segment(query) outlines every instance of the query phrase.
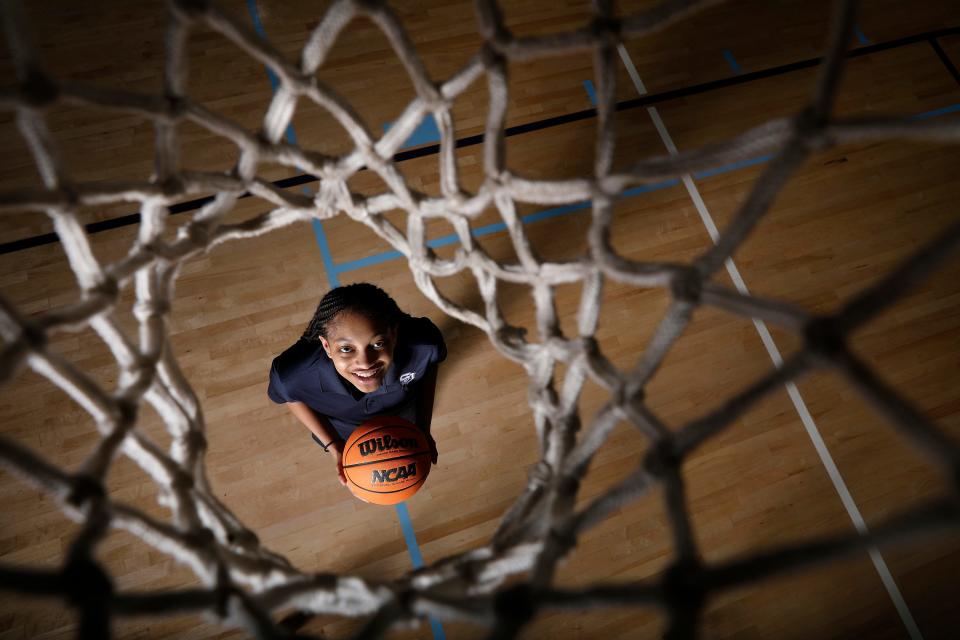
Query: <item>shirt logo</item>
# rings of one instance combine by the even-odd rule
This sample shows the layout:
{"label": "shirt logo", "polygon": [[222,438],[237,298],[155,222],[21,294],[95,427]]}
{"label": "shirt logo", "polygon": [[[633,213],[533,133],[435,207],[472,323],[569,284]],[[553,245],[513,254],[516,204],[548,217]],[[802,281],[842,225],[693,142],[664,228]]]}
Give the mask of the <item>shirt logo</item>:
{"label": "shirt logo", "polygon": [[408,372],[402,374],[399,379],[401,385],[406,385],[413,381],[416,376],[416,372]]}

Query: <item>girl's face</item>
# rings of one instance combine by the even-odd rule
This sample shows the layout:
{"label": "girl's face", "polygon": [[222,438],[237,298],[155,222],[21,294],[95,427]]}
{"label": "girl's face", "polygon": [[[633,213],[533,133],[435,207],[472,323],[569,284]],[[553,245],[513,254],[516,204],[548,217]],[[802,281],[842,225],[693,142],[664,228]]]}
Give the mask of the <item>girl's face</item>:
{"label": "girl's face", "polygon": [[380,322],[371,320],[360,314],[349,311],[345,311],[338,314],[327,327],[328,338],[321,336],[320,340],[325,351],[332,361],[338,373],[363,393],[371,392],[380,387],[392,362],[397,329],[388,327]]}

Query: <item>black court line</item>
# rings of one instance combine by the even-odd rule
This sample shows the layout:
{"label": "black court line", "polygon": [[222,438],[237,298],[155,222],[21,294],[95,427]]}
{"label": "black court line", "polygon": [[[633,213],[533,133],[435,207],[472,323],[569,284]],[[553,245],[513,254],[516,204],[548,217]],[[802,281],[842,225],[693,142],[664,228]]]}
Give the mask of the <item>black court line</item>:
{"label": "black court line", "polygon": [[936,38],[930,38],[929,42],[931,46],[944,65],[957,83],[960,86],[960,72],[940,45]]}
{"label": "black court line", "polygon": [[[654,94],[650,94],[616,103],[614,111],[627,111],[657,104],[679,98],[697,95],[815,67],[821,64],[825,58],[820,56],[808,59]],[[845,58],[856,58],[928,41],[959,84],[960,75],[937,42],[939,38],[960,34],[960,26],[954,26],[861,47],[848,51]],[[505,128],[505,136],[510,137],[597,117],[597,111],[594,107],[579,111]],[[60,240],[55,233],[49,233],[0,244],[0,254],[10,253],[56,242]],[[91,234],[139,223],[140,213],[135,213],[85,225],[87,232]],[[399,152],[392,157],[395,163],[438,154],[440,150],[439,143]],[[317,177],[309,174],[303,174],[272,182],[277,187],[283,189],[319,181]],[[170,215],[196,210],[213,200],[213,196],[192,200],[170,206]],[[484,133],[455,140],[455,148],[462,148],[479,145],[484,141]],[[249,193],[244,193],[241,198],[251,197]]]}

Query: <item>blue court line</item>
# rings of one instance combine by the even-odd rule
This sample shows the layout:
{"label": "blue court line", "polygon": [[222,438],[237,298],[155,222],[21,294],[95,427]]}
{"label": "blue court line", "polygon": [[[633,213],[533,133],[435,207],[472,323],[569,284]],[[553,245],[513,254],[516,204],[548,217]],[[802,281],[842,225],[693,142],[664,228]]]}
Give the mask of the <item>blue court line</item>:
{"label": "blue court line", "polygon": [[[266,39],[265,30],[259,15],[256,5],[255,0],[247,0],[247,7],[253,23],[255,31],[262,39]],[[279,80],[270,68],[266,66],[266,71],[274,94],[279,86]],[[292,124],[287,127],[286,135],[289,142],[295,143],[295,136]]]}
{"label": "blue court line", "polygon": [[[432,144],[440,142],[441,138],[440,132],[432,113],[427,113],[416,129],[410,135],[400,148],[404,149],[425,144]],[[388,132],[393,123],[383,123],[382,128],[384,133]]]}
{"label": "blue court line", "polygon": [[960,103],[952,105],[944,107],[919,114],[908,117],[912,120],[924,120],[952,113],[960,112]]}
{"label": "blue court line", "polygon": [[762,164],[769,161],[774,157],[773,154],[765,154],[759,156],[717,167],[699,171],[692,174],[695,179],[702,179],[729,172]]}
{"label": "blue court line", "polygon": [[[591,201],[579,201],[557,207],[528,214],[521,216],[522,223],[527,224],[562,216],[578,211],[590,208]],[[402,253],[395,251],[389,251],[359,259],[341,263],[336,266],[337,273],[343,273],[379,264],[404,257]],[[680,180],[672,179],[665,181],[631,188],[622,192],[619,197],[628,197],[677,185]],[[470,230],[473,238],[478,238],[507,230],[506,224],[502,222],[497,222]],[[449,234],[426,241],[430,248],[436,248],[457,243],[460,238],[455,234]],[[746,166],[768,160],[771,156],[764,156],[760,159],[750,160],[738,164]]]}
{"label": "blue court line", "polygon": [[339,264],[335,267],[338,274],[345,273],[362,268],[402,258],[403,254],[397,251],[388,251],[382,253],[355,260],[344,262]]}
{"label": "blue court line", "polygon": [[853,31],[855,36],[861,45],[867,45],[872,42],[868,39],[859,26],[860,25],[854,24]]}
{"label": "blue court line", "polygon": [[329,285],[332,289],[341,285],[338,276],[340,272],[337,268],[333,260],[330,250],[326,234],[321,221],[313,217],[311,224],[317,244],[320,250]]}
{"label": "blue court line", "polygon": [[[405,504],[401,503],[394,506],[402,530],[408,551],[415,569],[423,566],[423,560],[410,517]],[[338,271],[332,257],[327,239],[321,221],[313,218],[312,225],[316,240],[321,253],[328,281],[331,288],[339,286]],[[255,0],[247,0],[247,6],[257,34],[262,38],[266,39],[265,30],[259,16]],[[431,616],[430,621],[431,627],[435,640],[447,640],[441,623]],[[286,133],[289,142],[296,145],[296,136],[292,125],[288,125]],[[273,91],[276,92],[278,81],[268,67],[267,71]],[[305,192],[309,194],[309,189],[305,187]]]}
{"label": "blue court line", "polygon": [[[771,153],[692,173],[694,179],[703,179],[766,163],[774,157]],[[338,264],[335,268],[337,273],[344,273],[387,262],[404,257],[401,253],[396,251],[389,251]],[[586,209],[591,206],[590,201],[581,201],[525,215],[521,218],[525,224],[558,217]],[[618,197],[625,198],[678,185],[680,182],[677,178],[664,181],[635,187],[623,191]],[[922,120],[960,112],[960,103],[917,114],[908,118],[914,120]],[[495,223],[471,231],[471,235],[478,237],[505,230],[507,226],[503,223]],[[435,248],[455,243],[458,239],[456,234],[450,234],[427,241],[428,246]],[[584,85],[589,95],[596,95],[590,91],[593,87],[590,80],[585,80]]]}
{"label": "blue court line", "polygon": [[395,506],[398,518],[399,519],[412,561],[413,568],[418,569],[425,565],[413,530],[408,510],[405,503],[401,502]]}
{"label": "blue court line", "polygon": [[738,75],[743,73],[742,67],[740,66],[732,52],[732,51],[725,49],[722,54],[733,72]]}
{"label": "blue court line", "polygon": [[[316,241],[320,248],[322,259],[331,287],[339,286],[333,259],[329,249],[329,244],[321,220],[312,219],[312,226]],[[262,39],[266,39],[266,32],[259,15],[255,0],[247,0],[247,7],[256,32]],[[279,86],[278,79],[270,68],[265,68],[274,94]],[[285,134],[287,141],[297,146],[297,138],[292,123],[287,128]],[[309,188],[305,186],[303,190],[306,195],[313,195]]]}
{"label": "blue court line", "polygon": [[596,106],[598,102],[594,86],[591,80],[588,79],[583,81],[583,85],[590,99],[592,105]]}

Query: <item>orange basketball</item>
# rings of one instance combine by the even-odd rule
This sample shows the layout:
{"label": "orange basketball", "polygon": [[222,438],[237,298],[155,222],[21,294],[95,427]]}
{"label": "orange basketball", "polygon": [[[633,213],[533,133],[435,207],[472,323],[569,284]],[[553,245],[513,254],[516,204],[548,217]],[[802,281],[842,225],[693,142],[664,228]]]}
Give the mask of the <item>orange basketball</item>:
{"label": "orange basketball", "polygon": [[416,425],[402,418],[394,416],[379,416],[354,429],[345,445],[343,456],[343,467],[349,489],[357,498],[374,504],[387,505],[399,503],[413,496],[423,484],[430,470],[431,464],[430,448],[426,437]]}

